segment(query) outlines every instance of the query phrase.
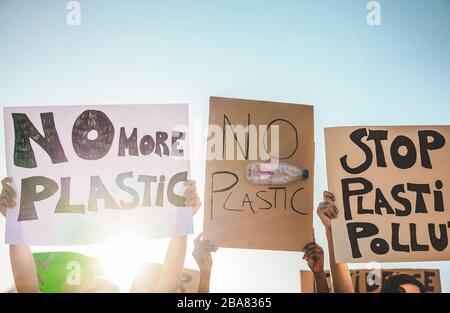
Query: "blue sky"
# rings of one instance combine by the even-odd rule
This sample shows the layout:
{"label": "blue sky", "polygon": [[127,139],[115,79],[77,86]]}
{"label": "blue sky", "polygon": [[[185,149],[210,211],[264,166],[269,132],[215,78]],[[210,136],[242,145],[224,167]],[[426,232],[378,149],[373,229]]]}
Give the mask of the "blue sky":
{"label": "blue sky", "polygon": [[[230,0],[107,1],[103,0],[81,1],[81,26],[70,26],[66,22],[66,0],[49,1],[0,0],[0,105],[31,105],[161,103],[190,102],[191,118],[198,116],[207,119],[209,95],[311,104],[315,105],[316,159],[316,205],[326,185],[326,177],[323,127],[346,125],[450,124],[450,1],[381,0],[381,26],[369,26],[366,22],[368,0],[345,1],[325,0],[306,1]],[[226,250],[216,254],[212,290],[297,291],[298,287],[298,269],[302,266],[299,254],[274,252]],[[387,265],[391,266],[440,267],[444,291],[450,290],[450,262]],[[6,265],[7,249],[3,246],[0,250],[0,280],[12,278]],[[193,163],[193,175],[203,189],[203,164]],[[0,175],[6,176],[3,147],[0,151]],[[318,234],[319,244],[326,245],[324,235]],[[235,272],[235,279],[231,280],[223,274]],[[201,225],[201,215],[196,220],[197,230]],[[2,133],[0,146],[5,146]],[[190,257],[186,264],[194,266]],[[315,229],[321,229],[317,219]]]}

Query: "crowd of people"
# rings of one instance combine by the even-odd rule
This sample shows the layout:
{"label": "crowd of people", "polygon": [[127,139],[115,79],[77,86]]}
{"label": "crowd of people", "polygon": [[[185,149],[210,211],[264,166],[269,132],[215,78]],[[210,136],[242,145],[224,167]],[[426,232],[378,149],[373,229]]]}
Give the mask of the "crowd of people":
{"label": "crowd of people", "polygon": [[[353,293],[354,289],[348,265],[344,263],[336,263],[335,261],[331,221],[338,217],[339,211],[335,203],[335,196],[326,190],[323,194],[323,201],[317,206],[317,214],[323,224],[328,244],[328,254],[332,284],[331,291],[329,287],[324,268],[325,253],[322,247],[315,242],[314,230],[311,231],[311,242],[306,245],[303,250],[303,257],[314,276],[316,293]],[[177,292],[182,275],[187,247],[187,235],[172,237],[165,256],[164,264],[158,276],[147,275],[140,278],[142,288],[138,288],[137,283],[132,285],[131,292],[149,292],[172,293]],[[39,292],[36,265],[31,251],[28,245],[16,245],[10,244],[10,261],[16,289],[18,292],[33,293]],[[219,248],[201,234],[194,240],[194,250],[192,254],[200,269],[200,280],[197,293],[209,293],[211,274],[213,263],[212,255]],[[384,281],[381,289],[381,293],[424,293],[425,289],[422,283],[413,276],[405,274],[397,274],[390,277]],[[102,276],[98,276],[85,281],[81,287],[80,292],[119,292],[120,288],[113,282]],[[8,177],[2,180],[2,191],[0,197],[0,213],[6,217],[6,211],[16,205],[16,193],[11,185],[12,180]],[[186,191],[184,195],[186,199],[186,207],[191,207],[194,214],[201,208],[201,202],[196,189],[195,181],[188,181]],[[146,278],[158,277],[152,281],[141,281]]]}

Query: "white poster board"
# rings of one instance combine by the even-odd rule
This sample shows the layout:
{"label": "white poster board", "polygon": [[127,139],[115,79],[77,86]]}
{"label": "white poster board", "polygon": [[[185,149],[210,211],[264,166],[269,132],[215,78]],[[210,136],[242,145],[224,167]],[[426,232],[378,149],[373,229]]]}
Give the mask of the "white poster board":
{"label": "white poster board", "polygon": [[4,118],[7,172],[13,179],[13,186],[17,192],[16,207],[7,211],[6,242],[12,244],[26,243],[36,245],[69,245],[99,243],[109,241],[126,234],[148,239],[192,233],[192,210],[184,207],[185,182],[189,176],[188,104],[159,104],[155,105],[131,105],[27,107],[4,107]]}

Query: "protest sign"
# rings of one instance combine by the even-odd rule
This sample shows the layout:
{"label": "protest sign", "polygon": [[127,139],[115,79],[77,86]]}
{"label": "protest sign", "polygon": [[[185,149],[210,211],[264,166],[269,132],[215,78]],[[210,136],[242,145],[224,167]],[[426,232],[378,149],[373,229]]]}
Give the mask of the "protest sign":
{"label": "protest sign", "polygon": [[375,261],[382,262],[450,260],[450,249],[448,245],[450,222],[450,146],[448,142],[450,135],[450,126],[394,126],[392,127],[342,127],[325,129],[325,135],[328,181],[328,189],[335,194],[337,207],[340,211],[339,216],[332,224],[336,261],[356,263]]}
{"label": "protest sign", "polygon": [[[204,237],[223,247],[295,251],[301,251],[309,239],[312,226],[313,190],[314,180],[314,127],[313,106],[270,102],[211,97],[210,102],[209,125],[210,126],[207,150],[204,208]],[[309,176],[289,182],[282,179],[274,179],[265,185],[252,183],[247,177],[249,170],[248,166],[255,162],[261,162],[265,164],[286,164],[288,173],[293,166],[309,171]],[[257,179],[264,180],[262,175]]]}
{"label": "protest sign", "polygon": [[103,275],[103,270],[99,261],[94,258],[77,253],[71,252],[42,252],[40,253],[33,253],[34,260],[35,260],[38,278],[38,287],[41,292],[46,293],[80,292],[83,283],[94,277]]}
{"label": "protest sign", "polygon": [[7,211],[6,242],[13,244],[23,243],[39,245],[66,245],[99,243],[112,240],[125,234],[147,239],[192,233],[192,210],[184,208],[185,200],[183,194],[189,174],[188,123],[188,104],[166,104],[160,105],[59,106],[49,107],[5,107],[4,112],[7,171],[18,194],[17,206]]}
{"label": "protest sign", "polygon": [[[154,292],[159,280],[160,275],[163,265],[154,263],[148,263],[136,275],[131,288],[131,292],[138,293],[143,293]],[[200,272],[196,270],[184,268],[181,277],[177,293],[197,293],[200,280]]]}
{"label": "protest sign", "polygon": [[[415,277],[423,284],[427,293],[441,293],[440,271],[436,269],[358,269],[350,270],[350,272],[355,293],[378,293],[381,291],[381,287],[386,279],[395,274],[407,274]],[[301,289],[301,293],[315,293],[315,287],[314,276],[311,271],[300,271]],[[332,281],[330,271],[326,271],[326,276],[328,285],[330,292],[332,289]]]}

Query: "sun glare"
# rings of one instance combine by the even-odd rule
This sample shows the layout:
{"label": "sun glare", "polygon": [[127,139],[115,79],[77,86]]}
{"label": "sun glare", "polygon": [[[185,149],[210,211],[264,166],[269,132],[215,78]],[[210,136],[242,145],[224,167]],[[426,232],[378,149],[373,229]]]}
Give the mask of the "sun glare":
{"label": "sun glare", "polygon": [[101,263],[104,271],[104,276],[108,279],[117,284],[122,292],[128,292],[135,276],[144,265],[156,256],[152,252],[153,249],[149,249],[149,242],[141,239],[137,236],[129,234],[125,234],[111,241],[110,243],[99,246],[95,254]]}

